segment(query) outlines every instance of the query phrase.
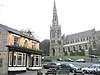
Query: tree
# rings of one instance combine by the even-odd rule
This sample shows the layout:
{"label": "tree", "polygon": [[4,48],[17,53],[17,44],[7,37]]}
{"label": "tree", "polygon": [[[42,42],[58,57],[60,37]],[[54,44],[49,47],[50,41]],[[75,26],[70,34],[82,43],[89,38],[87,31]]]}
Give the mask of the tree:
{"label": "tree", "polygon": [[50,44],[50,40],[47,39],[43,40],[40,44],[40,48],[43,52],[43,55],[48,56],[49,56],[49,52]]}
{"label": "tree", "polygon": [[26,36],[36,39],[36,34],[32,31],[29,29],[24,29],[20,30],[20,33]]}

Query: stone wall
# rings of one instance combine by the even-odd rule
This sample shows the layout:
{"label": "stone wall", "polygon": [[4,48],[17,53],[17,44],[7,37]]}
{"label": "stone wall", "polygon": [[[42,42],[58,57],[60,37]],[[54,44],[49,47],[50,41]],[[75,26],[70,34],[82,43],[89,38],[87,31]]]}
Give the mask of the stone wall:
{"label": "stone wall", "polygon": [[0,75],[6,75],[8,72],[8,50],[6,46],[7,42],[7,36],[8,32],[4,29],[1,27],[0,28]]}

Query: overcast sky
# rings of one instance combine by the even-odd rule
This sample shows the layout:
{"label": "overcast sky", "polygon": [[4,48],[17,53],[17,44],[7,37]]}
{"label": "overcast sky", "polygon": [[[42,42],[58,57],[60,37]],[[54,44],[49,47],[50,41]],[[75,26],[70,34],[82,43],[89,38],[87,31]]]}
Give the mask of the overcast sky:
{"label": "overcast sky", "polygon": [[[34,32],[39,40],[41,41],[45,39],[49,39],[50,37],[50,26],[52,23],[53,10],[53,6],[54,0],[4,0],[0,0],[0,23],[6,25],[10,27],[18,30],[25,29],[29,29]],[[95,28],[95,30],[100,30],[100,0],[55,0],[56,1],[56,5],[58,17],[59,25],[60,23],[62,31],[62,35],[64,34],[68,35],[80,32],[89,30]]]}

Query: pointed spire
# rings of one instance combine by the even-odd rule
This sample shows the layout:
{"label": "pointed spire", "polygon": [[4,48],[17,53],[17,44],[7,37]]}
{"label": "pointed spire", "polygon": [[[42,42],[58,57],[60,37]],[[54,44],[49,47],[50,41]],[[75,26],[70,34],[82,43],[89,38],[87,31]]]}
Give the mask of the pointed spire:
{"label": "pointed spire", "polygon": [[54,1],[54,6],[53,11],[56,11],[56,7],[55,0]]}
{"label": "pointed spire", "polygon": [[54,0],[54,4],[53,11],[53,23],[52,21],[53,24],[58,23],[58,19],[56,6],[55,0]]}

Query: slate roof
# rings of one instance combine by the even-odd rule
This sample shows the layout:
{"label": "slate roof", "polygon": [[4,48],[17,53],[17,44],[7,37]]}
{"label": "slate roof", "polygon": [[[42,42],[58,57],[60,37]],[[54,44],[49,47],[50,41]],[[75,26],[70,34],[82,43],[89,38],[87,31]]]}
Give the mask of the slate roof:
{"label": "slate roof", "polygon": [[91,36],[95,34],[96,30],[95,32],[95,29],[90,29],[92,30],[89,30],[81,32],[74,34],[68,35],[67,34],[66,39],[75,39],[82,38],[87,36]]}
{"label": "slate roof", "polygon": [[0,27],[1,27],[8,31],[9,32],[13,33],[26,38],[39,42],[39,41],[35,39],[25,35],[21,33],[19,33],[21,32],[17,30],[9,27],[5,25],[1,24],[0,23]]}

